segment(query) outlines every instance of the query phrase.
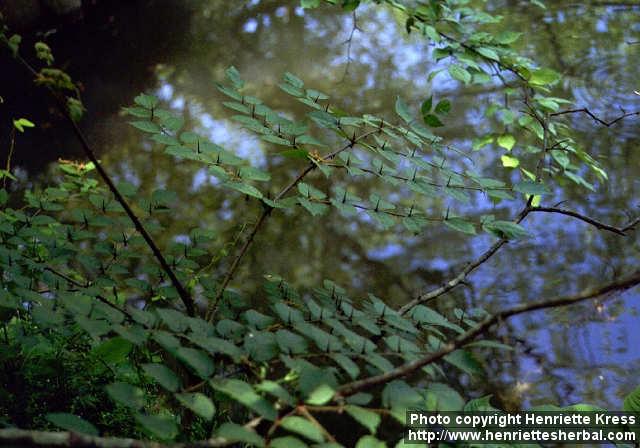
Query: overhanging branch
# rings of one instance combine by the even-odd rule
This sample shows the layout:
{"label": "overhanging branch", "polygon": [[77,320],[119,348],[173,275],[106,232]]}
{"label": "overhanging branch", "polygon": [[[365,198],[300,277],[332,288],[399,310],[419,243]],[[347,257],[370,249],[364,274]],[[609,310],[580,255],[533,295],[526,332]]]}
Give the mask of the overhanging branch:
{"label": "overhanging branch", "polygon": [[602,296],[606,294],[623,291],[640,284],[640,270],[627,277],[575,295],[555,298],[549,300],[531,303],[527,303],[506,309],[488,317],[478,324],[448,343],[440,350],[400,366],[386,373],[346,384],[339,388],[333,399],[340,399],[358,392],[408,375],[423,367],[439,360],[470,342],[496,324],[504,320],[514,316],[543,309],[566,306]]}
{"label": "overhanging branch", "polygon": [[532,207],[530,211],[535,212],[557,213],[569,216],[585,222],[595,227],[600,230],[605,230],[625,237],[627,231],[632,230],[640,222],[640,218],[636,218],[624,227],[618,227],[607,224],[582,214],[570,210],[554,207]]}
{"label": "overhanging branch", "polygon": [[631,116],[640,115],[640,111],[636,111],[632,112],[624,113],[613,120],[607,121],[600,118],[593,113],[587,108],[582,108],[578,109],[573,109],[561,111],[550,114],[550,116],[557,116],[569,114],[582,113],[586,114],[599,124],[609,127],[618,122],[626,118]]}
{"label": "overhanging branch", "polygon": [[[186,309],[187,313],[191,316],[195,316],[195,306],[192,298],[164,257],[159,248],[138,217],[132,209],[98,159],[96,154],[91,147],[85,135],[71,116],[63,99],[60,94],[50,87],[46,88],[52,95],[59,110],[71,125],[72,129],[86,156],[94,165],[98,173],[118,202],[122,207],[130,220],[136,229],[141,235],[150,249],[163,270],[167,275],[182,301]],[[16,59],[34,76],[38,75],[35,69],[23,58],[20,55],[16,55]]]}
{"label": "overhanging branch", "polygon": [[[210,305],[205,319],[210,320],[214,317],[219,303],[223,296],[225,290],[235,274],[239,266],[242,259],[252,244],[256,235],[262,227],[273,209],[265,204],[265,207],[237,255],[232,262],[214,299]],[[323,156],[321,160],[331,160],[341,153],[354,147],[358,142],[371,135],[380,131],[376,130],[366,132],[359,136],[354,136],[349,139],[349,143]],[[312,171],[318,166],[312,162],[301,172],[275,196],[274,201],[280,200],[300,182]]]}

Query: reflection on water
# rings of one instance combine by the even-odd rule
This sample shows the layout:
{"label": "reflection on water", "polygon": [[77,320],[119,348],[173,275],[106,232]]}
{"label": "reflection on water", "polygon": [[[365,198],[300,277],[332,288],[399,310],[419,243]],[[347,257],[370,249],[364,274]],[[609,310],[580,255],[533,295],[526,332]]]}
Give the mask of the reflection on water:
{"label": "reflection on water", "polygon": [[[482,115],[489,104],[502,98],[498,86],[462,88],[442,73],[429,82],[428,73],[439,68],[430,58],[430,46],[418,36],[407,36],[389,11],[371,7],[359,9],[356,16],[328,8],[306,12],[293,1],[258,0],[243,2],[192,0],[187,2],[139,0],[132,2],[106,2],[85,14],[85,22],[57,30],[50,39],[58,57],[85,86],[84,96],[89,112],[83,124],[112,173],[150,190],[155,184],[170,188],[186,199],[177,209],[171,229],[178,235],[198,224],[216,230],[225,241],[239,236],[258,212],[254,205],[215,188],[217,181],[202,169],[167,159],[127,126],[117,111],[141,90],[154,92],[209,139],[250,159],[253,164],[277,170],[274,182],[281,186],[298,165],[274,155],[274,149],[229,121],[213,82],[222,78],[225,67],[235,65],[247,81],[248,89],[274,108],[303,118],[304,107],[291,101],[276,87],[283,72],[290,71],[304,79],[308,85],[331,94],[334,103],[353,114],[370,113],[390,117],[397,94],[416,107],[429,95],[453,100],[452,116],[438,134],[468,151],[470,139],[489,128],[500,130],[503,124]],[[468,240],[435,224],[418,237],[404,232],[383,232],[365,218],[351,220],[335,214],[313,219],[299,212],[274,216],[245,261],[234,285],[245,291],[258,290],[262,273],[274,271],[307,288],[328,277],[350,287],[356,297],[371,292],[400,304],[420,291],[437,285],[487,248],[493,240],[484,234]],[[518,350],[513,354],[488,355],[489,388],[508,404],[588,402],[619,408],[621,395],[630,390],[638,378],[628,374],[640,368],[640,332],[636,331],[639,292],[629,291],[618,300],[527,316],[502,327],[499,333]],[[600,116],[614,117],[624,110],[640,109],[637,79],[639,6],[587,6],[556,0],[544,11],[525,2],[491,0],[487,6],[505,16],[503,28],[524,31],[520,49],[565,74],[576,108],[587,107]],[[439,300],[444,312],[464,303],[493,307],[573,292],[631,269],[638,263],[637,236],[611,237],[572,220],[542,214],[528,217],[526,223],[536,238],[512,243],[471,277],[468,285]],[[605,129],[583,115],[574,115],[569,123],[579,131],[578,140],[609,169],[611,182],[592,193],[568,184],[551,200],[617,225],[628,221],[625,212],[640,213],[637,195],[639,188],[638,118]],[[20,139],[15,164],[22,166],[33,180],[52,159],[80,155],[71,137],[58,129],[56,118],[44,108],[35,117],[40,129]],[[25,115],[43,103],[39,93],[5,97],[13,115]],[[496,204],[477,196],[466,211],[510,215],[521,205],[513,203]],[[496,152],[485,151],[474,166],[461,157],[450,162],[466,169],[484,170],[488,176],[498,167]],[[13,74],[14,85],[25,88],[18,74]],[[327,184],[320,175],[312,181]],[[212,276],[224,272],[223,264]]]}

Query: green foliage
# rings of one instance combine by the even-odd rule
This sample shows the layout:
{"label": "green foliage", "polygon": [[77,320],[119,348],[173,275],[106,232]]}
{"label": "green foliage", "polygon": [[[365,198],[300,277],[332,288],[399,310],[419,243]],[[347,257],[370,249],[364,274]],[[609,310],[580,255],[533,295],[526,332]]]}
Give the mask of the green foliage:
{"label": "green foliage", "polygon": [[[4,334],[0,360],[11,366],[30,366],[21,371],[24,397],[7,388],[0,389],[0,412],[19,416],[18,404],[27,406],[31,417],[15,423],[55,427],[88,434],[113,433],[115,426],[126,436],[145,434],[152,439],[186,441],[211,437],[258,446],[300,446],[331,441],[324,427],[310,413],[316,408],[346,414],[363,430],[356,447],[383,446],[382,414],[404,424],[405,409],[494,410],[487,397],[468,402],[445,382],[450,368],[471,379],[482,379],[484,367],[479,350],[507,350],[510,346],[489,339],[467,344],[425,365],[417,376],[400,375],[374,391],[341,396],[343,386],[393,370],[442,349],[451,341],[477,327],[487,312],[443,312],[421,303],[402,313],[374,295],[352,300],[345,289],[328,280],[312,290],[300,291],[276,275],[267,275],[263,291],[244,291],[248,298],[225,290],[227,284],[211,275],[212,259],[227,246],[212,232],[196,227],[180,238],[169,238],[162,250],[170,270],[194,298],[215,311],[209,315],[188,315],[180,303],[176,284],[167,280],[167,267],[156,265],[140,227],[157,236],[166,232],[163,218],[181,198],[166,189],[140,195],[134,186],[123,182],[116,187],[126,203],[96,179],[94,163],[60,162],[58,183],[26,192],[19,207],[9,206],[9,194],[4,188],[0,197],[0,320]],[[508,89],[506,106],[492,105],[491,115],[507,116],[504,133],[479,135],[472,150],[499,157],[508,181],[486,177],[456,162],[463,151],[434,134],[457,109],[451,100],[426,98],[417,110],[398,95],[393,112],[382,117],[366,114],[355,116],[336,107],[327,94],[310,87],[294,73],[286,72],[277,87],[307,111],[299,121],[246,93],[248,84],[234,66],[225,70],[226,81],[216,85],[234,121],[269,145],[268,157],[288,157],[302,174],[280,189],[269,169],[184,127],[186,122],[153,95],[141,94],[123,111],[132,117],[130,125],[143,133],[150,144],[177,163],[203,167],[231,195],[241,197],[264,214],[305,212],[315,216],[336,212],[348,216],[359,215],[382,228],[418,234],[437,224],[470,236],[481,230],[503,241],[529,237],[530,231],[505,217],[475,216],[468,207],[483,194],[497,202],[539,200],[554,193],[564,177],[591,190],[595,186],[583,177],[587,167],[602,181],[607,176],[595,159],[574,143],[568,126],[549,117],[567,100],[547,95],[561,75],[519,55],[512,46],[520,33],[480,31],[500,20],[461,1],[420,2],[413,7],[389,0],[381,1],[401,16],[409,32],[418,31],[435,46],[434,58],[451,60],[444,75],[465,84],[488,84],[494,66],[511,76],[526,94],[526,114],[511,110],[519,91]],[[68,74],[51,66],[55,60],[48,45],[36,43],[36,55],[46,66],[37,72],[35,82],[62,96],[71,120],[78,121],[84,111],[76,85]],[[393,188],[364,195],[357,187],[363,177]],[[41,379],[60,376],[71,382],[48,390],[37,385]],[[18,57],[20,38],[3,34],[2,41]],[[361,1],[328,1],[348,12],[357,9]],[[625,399],[625,409],[638,410],[637,390]],[[35,125],[22,117],[12,122],[18,132]],[[320,1],[301,0],[304,8],[318,8]],[[124,207],[133,209],[140,222],[132,222]],[[8,384],[9,372],[4,370],[1,384]]]}
{"label": "green foliage", "polygon": [[23,133],[26,127],[27,128],[32,128],[36,125],[29,120],[25,118],[21,118],[19,119],[13,120],[13,125],[19,132]]}

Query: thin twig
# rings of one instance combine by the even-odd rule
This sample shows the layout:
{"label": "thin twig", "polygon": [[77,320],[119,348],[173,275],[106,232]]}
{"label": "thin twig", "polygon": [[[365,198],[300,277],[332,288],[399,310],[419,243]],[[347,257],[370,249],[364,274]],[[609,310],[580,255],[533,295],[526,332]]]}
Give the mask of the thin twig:
{"label": "thin twig", "polygon": [[15,133],[16,131],[15,126],[12,129],[10,136],[10,144],[6,164],[5,170],[6,170],[5,176],[3,180],[3,188],[7,188],[7,180],[11,170],[11,162],[13,154],[15,147]]}
{"label": "thin twig", "polygon": [[[255,237],[270,214],[273,208],[263,203],[264,208],[253,228],[242,247],[230,266],[226,274],[215,298],[211,303],[207,312],[206,319],[209,320],[213,319],[218,308],[219,303],[223,296],[225,290],[235,274],[242,259],[253,242]],[[312,171],[318,166],[312,162],[275,196],[274,201],[280,200],[300,182]],[[365,133],[359,136],[353,136],[346,145],[322,157],[323,161],[331,160],[342,152],[354,147],[357,142],[379,131],[380,130],[376,129]]]}
{"label": "thin twig", "polygon": [[352,52],[352,43],[355,31],[362,31],[357,24],[357,20],[356,11],[354,10],[352,14],[352,28],[350,32],[349,37],[342,43],[347,45],[347,60],[344,72],[340,82],[342,82],[346,79],[352,60],[351,54]]}
{"label": "thin twig", "polygon": [[[450,280],[441,286],[423,294],[399,308],[398,311],[401,315],[406,314],[410,309],[419,304],[431,301],[445,294],[463,282],[470,273],[487,261],[509,241],[505,239],[501,239],[495,243],[475,260],[467,265],[463,270]],[[526,206],[519,214],[515,222],[519,223],[527,216],[530,211],[530,207]]]}
{"label": "thin twig", "polygon": [[[142,223],[118,189],[98,159],[84,134],[68,112],[65,102],[57,92],[48,86],[49,91],[52,95],[60,111],[70,124],[74,133],[87,157],[94,165],[99,175],[107,185],[113,195],[123,208],[136,229],[141,235],[166,274],[168,276],[181,299],[186,309],[187,313],[191,316],[195,316],[195,307],[193,299],[177,277],[174,271],[169,265],[155,242]],[[22,63],[33,76],[39,75],[32,66],[19,55],[16,55],[17,60]]]}
{"label": "thin twig", "polygon": [[333,436],[307,409],[304,405],[302,406],[298,406],[297,410],[299,414],[300,414],[308,420],[315,426],[320,430],[327,440],[333,443],[336,443],[336,439]]}
{"label": "thin twig", "polygon": [[[65,274],[60,272],[53,268],[48,266],[43,269],[61,278],[76,287],[81,288],[87,288],[91,285],[88,283],[82,283],[77,281]],[[94,295],[99,301],[108,306],[120,312],[126,316],[130,320],[134,320],[130,313],[123,309],[122,309],[100,294]]]}
{"label": "thin twig", "polygon": [[583,113],[589,116],[595,121],[607,127],[609,127],[618,122],[628,117],[633,116],[640,115],[640,110],[632,112],[624,113],[616,118],[610,121],[606,121],[600,118],[593,113],[587,108],[581,108],[579,109],[573,109],[561,111],[550,114],[552,116],[556,116],[568,114]]}
{"label": "thin twig", "polygon": [[640,222],[640,218],[636,218],[624,227],[617,227],[603,223],[597,220],[573,211],[555,207],[532,207],[530,211],[535,212],[557,213],[573,217],[577,219],[585,222],[601,230],[605,230],[625,237],[627,231],[632,229]]}
{"label": "thin twig", "polygon": [[341,386],[335,394],[334,399],[339,401],[343,398],[372,387],[383,384],[398,378],[406,376],[425,366],[437,361],[454,351],[470,342],[496,324],[511,317],[518,315],[543,309],[566,306],[602,296],[606,294],[623,291],[640,284],[640,270],[621,280],[615,281],[593,289],[586,290],[576,295],[561,297],[539,302],[521,304],[504,310],[488,317],[478,324],[448,343],[440,350],[400,366],[383,374],[352,382]]}

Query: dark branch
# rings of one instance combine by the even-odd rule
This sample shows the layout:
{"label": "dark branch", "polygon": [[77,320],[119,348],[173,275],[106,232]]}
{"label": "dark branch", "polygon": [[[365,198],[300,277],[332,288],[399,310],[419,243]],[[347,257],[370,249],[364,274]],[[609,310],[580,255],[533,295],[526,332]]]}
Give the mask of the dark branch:
{"label": "dark branch", "polygon": [[610,121],[606,121],[600,118],[593,113],[587,108],[582,108],[578,109],[573,109],[562,111],[556,112],[549,115],[556,116],[569,114],[582,113],[586,114],[599,124],[609,127],[618,122],[628,117],[633,116],[640,115],[640,111],[624,113],[618,117]]}
{"label": "dark branch", "polygon": [[[505,239],[501,239],[495,243],[475,260],[467,265],[460,273],[439,287],[423,294],[399,308],[398,311],[401,315],[406,314],[410,309],[419,304],[431,301],[445,294],[463,282],[470,273],[487,261],[509,241]],[[519,223],[527,216],[530,211],[530,207],[526,206],[519,214],[515,222]]]}
{"label": "dark branch", "polygon": [[[83,150],[88,159],[94,164],[98,173],[116,199],[123,208],[136,229],[141,235],[164,271],[168,276],[179,295],[186,309],[187,313],[191,316],[195,316],[195,308],[193,299],[182,284],[162,254],[157,245],[140,220],[131,208],[110,177],[99,161],[96,155],[84,134],[69,113],[63,98],[55,91],[51,87],[47,88],[55,100],[58,108],[70,124],[76,137],[80,143]],[[21,56],[17,55],[17,60],[23,64],[32,75],[37,76],[38,74],[32,66],[25,60]]]}
{"label": "dark branch", "polygon": [[496,324],[504,320],[514,316],[543,309],[566,306],[602,296],[606,294],[623,291],[640,284],[640,270],[630,276],[572,296],[561,297],[534,303],[526,303],[499,312],[489,317],[448,343],[440,350],[405,364],[383,374],[348,383],[339,388],[334,397],[337,400],[375,386],[383,384],[395,379],[406,376],[425,366],[442,359],[443,357],[467,344]]}
{"label": "dark branch", "polygon": [[605,230],[620,235],[625,236],[627,231],[632,229],[640,222],[640,218],[636,218],[624,227],[617,227],[607,224],[573,211],[554,207],[532,207],[530,211],[535,212],[557,213],[573,217],[577,219],[585,222],[595,227],[600,230]]}
{"label": "dark branch", "polygon": [[[253,242],[255,237],[273,209],[265,204],[265,207],[244,244],[230,266],[225,276],[216,296],[210,305],[206,316],[207,320],[211,320],[214,316],[226,288],[235,274],[241,261]],[[280,200],[300,182],[312,171],[318,166],[312,162],[293,180],[286,186],[275,196],[274,201]],[[359,136],[351,138],[347,144],[322,157],[322,160],[331,160],[344,151],[353,148],[357,142],[377,132],[378,129],[366,132]]]}

